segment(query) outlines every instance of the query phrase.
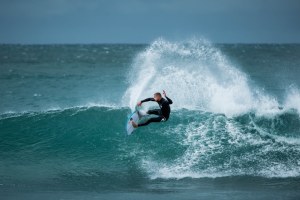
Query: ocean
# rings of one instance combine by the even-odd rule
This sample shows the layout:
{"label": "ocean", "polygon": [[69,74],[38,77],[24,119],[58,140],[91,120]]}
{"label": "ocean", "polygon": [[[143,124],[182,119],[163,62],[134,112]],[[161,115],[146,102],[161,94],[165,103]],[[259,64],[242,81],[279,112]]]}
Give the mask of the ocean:
{"label": "ocean", "polygon": [[[0,45],[0,199],[123,199],[265,199],[300,199],[300,44],[215,44],[203,39],[194,39],[183,41],[170,41],[160,38],[149,44],[41,45]],[[164,89],[173,101],[171,114],[169,120],[163,123],[153,123],[145,127],[138,128],[132,135],[127,137],[125,127],[127,118],[139,100],[146,98]],[[156,103],[143,103],[143,109],[157,108]]]}

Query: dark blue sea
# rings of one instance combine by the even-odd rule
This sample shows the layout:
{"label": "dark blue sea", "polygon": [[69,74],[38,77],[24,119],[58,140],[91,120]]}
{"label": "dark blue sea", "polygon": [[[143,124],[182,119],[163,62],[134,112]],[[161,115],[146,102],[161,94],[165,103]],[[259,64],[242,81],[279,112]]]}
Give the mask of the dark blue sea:
{"label": "dark blue sea", "polygon": [[[68,199],[72,200],[95,199],[227,199],[261,199],[265,200],[284,199],[300,199],[300,44],[214,44],[202,39],[172,42],[164,39],[158,39],[150,44],[41,45],[0,45],[0,200],[20,199],[37,200]],[[138,129],[130,136],[126,135],[125,125],[127,118],[139,100],[146,98],[164,89],[173,101],[171,115],[168,121],[163,123],[154,123]],[[143,109],[157,108],[156,103],[144,103]]]}

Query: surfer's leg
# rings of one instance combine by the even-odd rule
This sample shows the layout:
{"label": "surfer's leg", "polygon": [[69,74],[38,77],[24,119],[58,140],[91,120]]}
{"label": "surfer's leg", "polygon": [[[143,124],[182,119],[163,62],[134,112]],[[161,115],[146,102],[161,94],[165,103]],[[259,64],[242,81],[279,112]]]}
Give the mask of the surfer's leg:
{"label": "surfer's leg", "polygon": [[139,124],[138,123],[138,127],[143,126],[145,126],[153,122],[161,122],[163,118],[162,116],[157,116],[159,117],[155,117],[148,119],[146,122]]}
{"label": "surfer's leg", "polygon": [[159,109],[154,109],[152,110],[148,110],[147,113],[148,114],[161,115],[161,110]]}

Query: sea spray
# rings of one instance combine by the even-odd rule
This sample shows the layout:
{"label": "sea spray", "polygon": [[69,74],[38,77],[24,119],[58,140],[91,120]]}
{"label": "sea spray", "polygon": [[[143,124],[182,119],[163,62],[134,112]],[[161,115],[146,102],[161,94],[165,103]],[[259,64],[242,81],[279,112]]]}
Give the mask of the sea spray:
{"label": "sea spray", "polygon": [[239,115],[253,110],[266,111],[278,108],[278,103],[275,99],[265,94],[256,87],[249,84],[248,77],[231,63],[219,50],[207,41],[201,40],[191,40],[179,42],[170,42],[163,39],[155,40],[145,51],[138,54],[132,65],[130,72],[130,84],[123,97],[123,102],[133,109],[138,100],[151,96],[154,92],[159,91],[166,90],[169,96],[175,100],[172,108],[179,109],[184,108],[193,110],[197,109],[217,113],[223,113],[229,116]]}

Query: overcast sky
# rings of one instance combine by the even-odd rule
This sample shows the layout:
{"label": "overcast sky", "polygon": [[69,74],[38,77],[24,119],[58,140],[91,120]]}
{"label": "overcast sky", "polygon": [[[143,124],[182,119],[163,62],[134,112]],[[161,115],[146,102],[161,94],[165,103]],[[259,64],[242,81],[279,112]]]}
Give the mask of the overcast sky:
{"label": "overcast sky", "polygon": [[203,37],[213,42],[224,43],[300,43],[300,0],[0,0],[0,43],[148,43],[159,37],[163,37],[170,40],[181,40],[193,37]]}

